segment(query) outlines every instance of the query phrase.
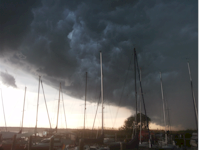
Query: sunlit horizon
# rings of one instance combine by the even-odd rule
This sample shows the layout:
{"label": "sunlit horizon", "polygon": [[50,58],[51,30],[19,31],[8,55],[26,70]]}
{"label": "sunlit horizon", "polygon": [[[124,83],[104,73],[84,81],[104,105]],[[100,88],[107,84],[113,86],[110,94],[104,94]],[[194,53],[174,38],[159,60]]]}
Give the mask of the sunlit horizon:
{"label": "sunlit horizon", "polygon": [[[6,121],[7,126],[21,126],[22,115],[24,98],[25,86],[24,90],[19,88],[16,89],[12,87],[8,87],[0,83],[2,91]],[[63,93],[64,99],[65,109],[67,124],[67,128],[79,128],[83,127],[84,109],[84,101],[70,97]],[[24,118],[23,127],[35,127],[36,121],[36,114],[37,96],[38,92],[30,92],[27,86],[25,104]],[[115,112],[118,107],[114,106],[106,105],[105,103],[104,116],[105,116],[104,120],[105,124],[104,126],[110,128],[118,128],[123,125],[124,120],[131,115],[131,111],[126,108],[119,108],[122,110],[115,122],[116,126],[113,127],[114,119],[114,113],[112,117],[110,111],[114,111]],[[49,114],[52,128],[56,127],[57,116],[58,102],[58,97],[59,91],[57,91],[53,88],[45,84],[44,85],[45,91],[50,91],[50,95],[45,94]],[[38,120],[37,127],[50,127],[48,118],[45,104],[42,92],[40,90],[39,101]],[[86,121],[86,128],[92,128],[95,114],[97,106],[97,103],[87,102]],[[58,128],[66,128],[63,107],[62,98],[60,101]],[[99,105],[95,124],[95,128],[101,127],[101,106]],[[4,118],[0,122],[1,126],[4,125]],[[3,117],[3,108],[2,110],[1,117]],[[12,102],[12,106],[10,105]],[[1,107],[2,108],[2,104]]]}
{"label": "sunlit horizon", "polygon": [[[21,128],[22,118],[23,104],[24,100],[25,85],[24,89],[18,88],[8,87],[1,83],[0,83],[2,91],[3,100],[7,127],[17,127]],[[63,93],[65,109],[67,125],[66,126],[62,100],[60,100],[58,126],[59,129],[83,129],[84,117],[84,101],[70,97]],[[111,111],[116,113],[118,106],[112,106],[105,104],[104,115],[105,116],[104,121],[104,129],[113,129],[117,130],[123,125],[125,120],[132,115],[131,110],[124,107],[120,107],[120,112],[114,124],[114,114],[111,114]],[[36,122],[36,112],[37,100],[38,92],[30,92],[28,86],[27,88],[26,94],[25,105],[24,118],[23,127],[35,128]],[[57,119],[58,97],[59,91],[45,84],[44,85],[45,91],[51,91],[46,93],[50,95],[45,95],[47,101],[47,105],[51,123],[51,128],[55,128]],[[42,91],[40,91],[39,100],[38,120],[37,127],[40,128],[50,128],[49,120],[48,118],[45,104]],[[85,129],[92,129],[94,121],[94,118],[97,106],[97,103],[87,102],[86,119]],[[94,129],[101,129],[101,105],[99,105],[98,111],[95,123]],[[150,129],[156,130],[165,130],[164,126],[158,125],[153,122],[150,125]],[[171,126],[171,130],[178,130],[185,129],[180,125],[178,126]],[[0,124],[1,127],[5,127],[4,119],[1,119]],[[3,108],[0,116],[3,118]],[[2,103],[0,107],[2,109]],[[31,79],[36,81],[36,79]],[[18,85],[21,87],[23,85]]]}

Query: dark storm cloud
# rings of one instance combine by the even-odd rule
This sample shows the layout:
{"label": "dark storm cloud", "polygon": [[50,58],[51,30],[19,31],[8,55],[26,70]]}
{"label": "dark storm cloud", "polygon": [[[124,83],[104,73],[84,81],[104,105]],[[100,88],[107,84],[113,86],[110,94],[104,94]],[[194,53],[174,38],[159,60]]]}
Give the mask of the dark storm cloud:
{"label": "dark storm cloud", "polygon": [[[62,82],[66,93],[71,96],[84,99],[85,81],[85,72],[88,71],[88,97],[89,101],[97,101],[100,90],[100,72],[99,51],[102,51],[103,57],[104,91],[105,102],[118,105],[127,72],[128,74],[123,96],[120,106],[125,106],[131,109],[135,107],[134,92],[134,83],[133,62],[129,71],[128,67],[134,47],[137,49],[139,65],[142,69],[142,78],[143,88],[147,113],[150,117],[154,118],[154,122],[160,123],[160,114],[162,106],[160,86],[159,71],[162,71],[163,79],[164,95],[168,102],[170,108],[172,125],[176,125],[183,124],[185,128],[194,127],[194,118],[189,78],[186,61],[186,57],[190,60],[196,98],[197,98],[197,72],[198,36],[197,1],[145,1],[141,0],[135,1],[93,1],[89,0],[83,1],[50,1],[44,0],[36,7],[31,4],[17,16],[23,16],[21,22],[25,27],[23,28],[17,24],[11,24],[8,20],[4,26],[8,28],[15,29],[21,34],[7,34],[6,29],[1,37],[6,36],[2,50],[12,46],[17,48],[20,54],[27,59],[21,60],[16,53],[4,59],[19,66],[28,72],[43,76],[45,82],[58,89],[58,82]],[[6,18],[12,20],[13,14]]]}
{"label": "dark storm cloud", "polygon": [[16,88],[17,88],[16,81],[15,83],[15,78],[11,75],[5,72],[0,72],[1,78],[1,79],[3,83],[4,84],[8,86],[10,86]]}
{"label": "dark storm cloud", "polygon": [[20,45],[26,34],[30,29],[30,24],[33,18],[33,15],[31,11],[33,8],[39,5],[39,1],[38,0],[30,1],[22,1],[24,0],[12,1],[2,0],[0,3],[0,21],[1,19],[0,28],[1,33],[0,36],[0,50],[17,50],[18,46]]}

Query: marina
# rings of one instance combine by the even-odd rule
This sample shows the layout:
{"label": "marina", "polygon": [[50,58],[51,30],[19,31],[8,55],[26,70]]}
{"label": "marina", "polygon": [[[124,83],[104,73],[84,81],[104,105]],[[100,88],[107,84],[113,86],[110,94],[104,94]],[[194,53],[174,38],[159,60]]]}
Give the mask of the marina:
{"label": "marina", "polygon": [[[137,60],[137,55],[134,47],[135,85],[135,93],[137,93],[136,76],[137,72],[139,77],[140,87],[138,92],[142,100],[145,113],[142,118],[146,121],[145,128],[142,129],[141,104],[141,99],[140,102],[140,110],[138,115],[137,111],[137,107],[136,108],[136,113],[132,128],[131,138],[126,136],[126,138],[119,140],[116,136],[115,130],[113,130],[114,135],[105,134],[104,124],[103,122],[104,120],[103,91],[102,54],[100,51],[100,59],[101,81],[101,92],[102,114],[102,120],[101,134],[96,136],[96,139],[93,129],[86,132],[90,132],[90,134],[86,134],[85,122],[87,86],[87,71],[86,74],[85,99],[84,112],[84,127],[78,133],[76,129],[75,131],[66,128],[58,131],[58,125],[59,111],[60,101],[61,83],[60,82],[57,114],[57,119],[56,128],[52,129],[51,123],[49,118],[50,128],[42,128],[38,129],[37,125],[38,109],[39,104],[37,104],[36,123],[35,128],[23,128],[24,109],[23,105],[22,124],[21,129],[17,128],[9,128],[9,131],[7,125],[6,128],[1,128],[0,137],[0,149],[5,150],[14,150],[12,149],[21,150],[47,150],[45,149],[54,150],[115,150],[127,150],[136,148],[137,149],[190,149],[197,149],[198,144],[197,143],[198,140],[197,133],[192,133],[191,137],[186,139],[185,135],[178,135],[181,137],[177,137],[166,130],[166,121],[165,110],[166,106],[164,98],[162,80],[161,72],[160,71],[161,92],[163,105],[163,109],[165,129],[164,134],[158,132],[157,134],[149,130],[149,120],[146,113],[145,104],[141,82],[141,70],[139,70],[139,66]],[[39,99],[40,83],[42,86],[45,103],[47,113],[49,119],[48,108],[46,102],[44,90],[42,83],[41,77],[39,75],[38,98],[37,103],[38,103]],[[26,88],[25,86],[24,103],[25,105]],[[137,98],[136,94],[136,106],[137,106]],[[65,116],[65,124],[66,122],[66,114]],[[64,101],[63,103],[63,109],[64,107]],[[5,129],[7,131],[1,131]],[[6,120],[4,117],[5,121],[6,126]],[[96,120],[96,114],[95,117]],[[140,121],[137,120],[140,119]]]}
{"label": "marina", "polygon": [[198,100],[199,86],[199,39],[200,2],[196,0],[86,0],[33,0],[29,1],[19,0],[0,0],[0,7],[0,114],[0,150],[195,150],[199,149],[198,130],[198,112],[199,104]]}

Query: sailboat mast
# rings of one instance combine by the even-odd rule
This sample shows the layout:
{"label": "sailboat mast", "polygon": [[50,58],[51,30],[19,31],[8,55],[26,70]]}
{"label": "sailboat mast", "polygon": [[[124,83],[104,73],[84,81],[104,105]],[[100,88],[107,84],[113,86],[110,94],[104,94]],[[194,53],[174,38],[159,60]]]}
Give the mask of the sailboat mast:
{"label": "sailboat mast", "polygon": [[165,142],[167,142],[166,131],[166,125],[165,112],[165,104],[163,92],[162,79],[162,75],[160,71],[160,77],[161,87],[161,91],[163,104],[163,111],[164,117],[165,131]]}
{"label": "sailboat mast", "polygon": [[40,80],[41,76],[39,76],[39,80],[38,89],[38,95],[37,106],[36,119],[35,133],[35,135],[37,131],[37,127],[38,115],[38,109],[39,103],[39,99],[40,85]]}
{"label": "sailboat mast", "polygon": [[191,89],[192,93],[193,103],[195,114],[196,127],[198,131],[198,113],[196,105],[195,97],[193,89],[192,76],[191,78],[190,66],[188,61],[188,68],[190,79],[191,85]]}
{"label": "sailboat mast", "polygon": [[[141,104],[142,98],[140,98],[140,145],[141,143],[141,131],[142,125],[141,112]],[[140,83],[141,81],[141,68],[140,70]],[[140,89],[140,93],[142,96],[141,90],[141,86]],[[140,95],[140,97],[141,97],[141,96]]]}
{"label": "sailboat mast", "polygon": [[6,122],[5,113],[3,101],[2,90],[1,88],[1,92],[2,104],[4,116],[5,126],[7,132],[7,127]]}
{"label": "sailboat mast", "polygon": [[[136,114],[135,121],[136,119],[135,124],[136,126],[137,124],[137,89],[136,76],[136,57],[134,60],[134,70],[135,76],[134,74],[135,80],[135,92],[136,106]],[[136,52],[134,47],[134,56],[136,56]],[[135,135],[137,131],[135,129]]]}
{"label": "sailboat mast", "polygon": [[61,82],[60,84],[59,95],[58,104],[57,117],[56,132],[57,134],[58,123],[59,111],[60,99],[60,94],[61,86]]}
{"label": "sailboat mast", "polygon": [[86,73],[86,79],[85,92],[85,102],[84,115],[84,133],[85,131],[85,123],[86,109],[86,103],[87,89],[87,71]]}
{"label": "sailboat mast", "polygon": [[[165,102],[166,106],[165,104],[166,109],[164,110],[168,111],[166,113],[166,126],[168,127],[168,131],[170,131],[170,122],[169,111],[170,109],[169,108],[167,99],[165,97]],[[167,120],[167,118],[168,118],[168,119]]]}
{"label": "sailboat mast", "polygon": [[[144,111],[146,118],[146,123],[148,130],[149,131],[149,124],[148,121],[149,123],[147,115],[146,110],[144,99],[143,91],[141,81],[140,83],[141,92],[142,94],[141,95],[142,97],[144,109]],[[138,71],[137,71],[139,75],[139,68],[137,57],[137,55],[135,49],[134,50],[134,54],[135,54],[134,58],[136,59],[137,69]],[[150,135],[150,131],[149,133],[149,137]],[[139,76],[140,78],[140,75]],[[140,80],[140,79],[139,78],[139,80]]]}
{"label": "sailboat mast", "polygon": [[102,135],[104,131],[103,130],[104,121],[103,116],[104,118],[103,111],[104,107],[103,106],[103,79],[102,66],[102,53],[100,50],[100,63],[101,67],[100,65],[101,75],[101,94],[102,108],[102,129],[101,133]]}
{"label": "sailboat mast", "polygon": [[57,134],[58,126],[58,122],[59,112],[60,100],[60,95],[61,83],[60,84],[59,95],[58,102],[58,106],[57,119],[56,128],[56,132]]}
{"label": "sailboat mast", "polygon": [[25,89],[24,99],[23,110],[22,118],[22,122],[21,133],[23,129],[23,125],[24,113],[25,101],[26,93],[26,86]]}
{"label": "sailboat mast", "polygon": [[171,110],[169,108],[165,110],[169,111],[168,112],[168,130],[171,131],[171,127],[170,118],[169,110]]}

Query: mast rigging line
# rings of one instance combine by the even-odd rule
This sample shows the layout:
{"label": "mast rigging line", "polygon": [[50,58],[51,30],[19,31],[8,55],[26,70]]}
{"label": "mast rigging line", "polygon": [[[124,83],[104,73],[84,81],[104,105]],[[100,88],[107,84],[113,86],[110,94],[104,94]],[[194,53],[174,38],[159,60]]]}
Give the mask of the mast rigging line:
{"label": "mast rigging line", "polygon": [[[146,113],[146,109],[144,100],[144,96],[142,87],[140,74],[138,62],[137,57],[136,51],[134,48],[135,54],[134,58],[135,57],[137,68],[136,66],[138,74],[140,83],[141,90],[141,94],[143,102],[144,109],[146,117],[147,124],[148,132],[149,130],[148,121]],[[149,134],[150,134],[150,133],[149,132]]]}
{"label": "mast rigging line", "polygon": [[187,62],[188,66],[189,76],[190,76],[191,88],[192,96],[194,109],[195,119],[197,131],[198,131],[198,110],[197,109],[195,97],[193,87],[192,79],[191,74],[189,61]]}
{"label": "mast rigging line", "polygon": [[161,89],[161,93],[163,105],[163,111],[164,119],[165,131],[165,135],[166,133],[166,113],[165,115],[166,106],[165,102],[163,89],[162,80],[162,75],[160,71],[160,77]]}
{"label": "mast rigging line", "polygon": [[63,106],[64,114],[65,118],[66,128],[67,130],[67,125],[66,116],[64,104],[63,94],[62,87],[61,85],[62,98]]}
{"label": "mast rigging line", "polygon": [[114,120],[114,123],[112,129],[115,125],[115,124],[118,113],[120,106],[121,101],[124,91],[124,90],[127,80],[128,75],[132,61],[132,59],[134,54],[134,50],[131,56],[131,59],[129,64],[128,69],[124,82],[121,95],[120,96],[120,97],[117,110]]}
{"label": "mast rigging line", "polygon": [[45,104],[46,108],[49,121],[50,127],[51,129],[51,123],[48,111],[46,100],[43,86],[42,80],[41,79],[41,84],[43,92]]}
{"label": "mast rigging line", "polygon": [[36,119],[35,133],[35,137],[36,136],[37,128],[38,114],[39,100],[40,86],[40,82],[41,76],[39,76],[39,80],[38,89],[38,93],[37,106]]}
{"label": "mast rigging line", "polygon": [[[94,129],[95,121],[96,121],[96,117],[98,109],[99,103],[100,103],[101,93],[101,89],[100,91],[99,100],[97,102],[97,106],[94,120],[92,130]],[[99,91],[97,89],[96,87],[96,91]],[[98,100],[98,95],[97,98]]]}
{"label": "mast rigging line", "polygon": [[58,103],[57,116],[57,121],[56,128],[56,132],[57,134],[58,125],[59,113],[60,99],[60,94],[61,88],[61,84],[60,82],[59,95]]}
{"label": "mast rigging line", "polygon": [[101,96],[101,92],[100,91],[99,101],[98,99],[97,107],[94,120],[92,130],[94,129],[95,122],[98,109],[98,108],[100,101]]}
{"label": "mast rigging line", "polygon": [[110,104],[108,102],[108,107],[111,119],[113,125],[113,118],[111,113]]}
{"label": "mast rigging line", "polygon": [[21,133],[23,129],[23,125],[24,115],[24,110],[25,104],[26,92],[26,87],[25,87],[24,100],[23,109],[22,118],[21,131]]}
{"label": "mast rigging line", "polygon": [[[135,48],[134,49],[134,53],[135,57],[134,55],[135,61],[137,66],[136,66],[139,78],[140,87],[142,99],[143,101],[144,110],[146,118],[148,132],[149,134],[149,138],[150,136],[150,132],[148,124],[148,118],[147,117],[145,104],[144,100],[144,96],[141,82],[141,79],[139,67],[137,56],[137,54]],[[151,142],[151,137],[150,140]],[[151,146],[152,148],[152,143]],[[136,115],[137,117],[137,114]]]}

